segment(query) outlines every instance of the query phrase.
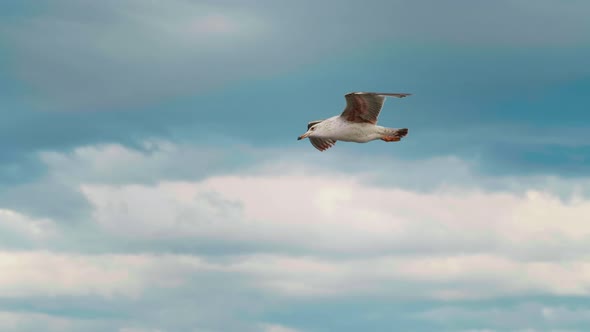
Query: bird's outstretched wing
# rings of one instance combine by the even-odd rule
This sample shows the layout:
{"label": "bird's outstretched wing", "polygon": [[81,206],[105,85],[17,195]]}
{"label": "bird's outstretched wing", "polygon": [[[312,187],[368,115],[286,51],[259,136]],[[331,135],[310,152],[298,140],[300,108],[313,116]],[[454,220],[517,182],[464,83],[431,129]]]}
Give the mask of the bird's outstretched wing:
{"label": "bird's outstretched wing", "polygon": [[388,93],[366,92],[354,92],[344,95],[347,103],[346,107],[340,116],[348,121],[357,123],[366,122],[376,124],[380,112],[384,103],[386,95],[387,96],[402,98],[412,94],[406,93]]}
{"label": "bird's outstretched wing", "polygon": [[310,137],[309,139],[311,143],[314,147],[320,151],[323,151],[330,148],[331,147],[336,143],[336,140],[319,138],[315,137]]}

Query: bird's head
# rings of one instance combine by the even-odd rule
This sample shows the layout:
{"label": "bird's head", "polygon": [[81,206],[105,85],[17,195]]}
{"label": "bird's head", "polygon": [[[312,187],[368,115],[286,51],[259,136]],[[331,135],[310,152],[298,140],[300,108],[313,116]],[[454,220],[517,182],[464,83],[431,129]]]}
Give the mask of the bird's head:
{"label": "bird's head", "polygon": [[302,135],[298,137],[298,140],[304,139],[305,138],[318,136],[319,132],[321,132],[322,126],[321,128],[321,123],[317,123],[309,128],[307,132]]}

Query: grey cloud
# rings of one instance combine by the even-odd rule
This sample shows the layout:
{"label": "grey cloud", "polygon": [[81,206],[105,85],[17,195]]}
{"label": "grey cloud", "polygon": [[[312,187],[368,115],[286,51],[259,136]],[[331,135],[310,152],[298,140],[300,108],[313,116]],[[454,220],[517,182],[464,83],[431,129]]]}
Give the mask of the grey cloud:
{"label": "grey cloud", "polygon": [[[171,95],[188,94],[195,90],[207,90],[253,69],[243,62],[253,61],[251,39],[253,33],[259,34],[258,17],[245,9],[179,0],[165,2],[161,1],[150,2],[132,1],[121,2],[110,1],[99,4],[83,1],[90,9],[78,4],[60,1],[46,8],[46,14],[6,27],[10,32],[5,36],[14,47],[20,61],[18,76],[42,91],[40,105],[51,110],[94,111],[103,108],[127,108],[152,102]],[[235,57],[236,52],[242,54],[239,58]]]}
{"label": "grey cloud", "polygon": [[201,92],[234,80],[272,75],[315,62],[321,56],[336,57],[344,52],[387,44],[395,48],[405,44],[438,43],[445,45],[516,47],[523,45],[545,48],[558,46],[573,47],[590,42],[584,32],[590,28],[583,14],[587,4],[580,2],[554,8],[544,1],[512,1],[478,2],[458,0],[442,3],[435,1],[375,1],[368,3],[327,1],[320,3],[306,1],[285,5],[267,1],[246,6],[241,2],[230,1],[220,2],[177,0],[168,2],[106,1],[99,4],[87,1],[76,3],[57,1],[45,7],[45,12],[32,19],[11,21],[4,36],[16,55],[17,75],[42,92],[42,106],[57,110],[69,109],[87,111],[105,108],[124,108],[171,97]]}
{"label": "grey cloud", "polygon": [[[48,177],[75,189],[84,184],[110,188],[98,206],[93,204],[87,222],[67,224],[55,219],[60,239],[36,244],[60,256],[49,260],[42,254],[40,260],[54,267],[56,262],[70,262],[74,265],[50,275],[58,279],[60,272],[71,276],[70,284],[61,281],[60,294],[52,299],[35,297],[35,290],[43,294],[57,288],[32,288],[16,277],[8,281],[30,296],[24,299],[0,296],[0,310],[43,313],[52,317],[37,317],[41,321],[58,317],[72,331],[114,330],[118,328],[157,329],[164,331],[191,331],[198,329],[214,331],[260,331],[260,322],[271,322],[304,331],[352,330],[369,326],[379,331],[391,326],[392,317],[419,332],[449,327],[449,323],[412,315],[447,305],[456,296],[500,298],[514,296],[523,302],[532,294],[586,294],[587,281],[583,275],[588,226],[573,216],[584,215],[588,200],[578,196],[576,201],[563,201],[537,193],[527,200],[519,194],[483,190],[480,182],[487,180],[470,173],[470,165],[454,158],[412,163],[391,158],[361,159],[340,151],[328,156],[309,151],[244,150],[254,158],[266,155],[267,161],[242,169],[229,170],[202,178],[194,174],[193,182],[179,181],[168,196],[163,184],[177,178],[184,166],[208,153],[189,146],[176,147],[161,143],[134,151],[120,146],[85,147],[71,153],[45,152],[41,158],[49,168]],[[406,305],[419,301],[427,308],[415,308],[389,313],[388,306]],[[85,280],[100,275],[134,285],[132,291],[124,284]],[[445,175],[459,188],[455,196],[443,191]],[[135,171],[146,174],[129,181],[117,175]],[[112,297],[82,294],[108,293],[109,288],[125,291]],[[422,194],[415,191],[413,182],[430,182]],[[577,320],[573,319],[555,322],[554,326],[574,326]],[[540,227],[554,231],[554,237],[534,232]],[[173,225],[176,215],[186,217],[183,227]],[[102,225],[103,215],[112,226],[107,233]],[[555,185],[547,182],[545,190],[553,193]],[[558,185],[568,187],[571,182],[557,179]],[[159,226],[172,223],[164,232],[157,232]],[[359,298],[371,303],[368,307],[359,306]],[[217,227],[218,232],[207,233],[206,226]],[[457,324],[462,324],[464,318],[456,312]],[[381,177],[391,180],[387,185],[376,179]],[[30,273],[27,280],[36,280],[37,273]],[[80,264],[87,272],[79,277]],[[141,236],[152,229],[151,238]],[[289,176],[304,176],[288,182]],[[567,284],[550,276],[559,275]],[[6,285],[6,272],[0,282]],[[78,295],[64,295],[76,291]]]}
{"label": "grey cloud", "polygon": [[[32,153],[46,149],[64,150],[98,142],[116,142],[136,148],[145,137],[162,137],[212,143],[237,144],[242,138],[260,145],[288,146],[303,126],[300,121],[339,112],[343,106],[342,94],[351,89],[403,89],[416,94],[395,106],[388,102],[382,116],[383,124],[398,124],[411,127],[411,138],[395,149],[408,158],[454,154],[469,158],[480,151],[507,171],[538,166],[538,162],[512,164],[492,147],[510,135],[476,135],[481,130],[488,130],[493,125],[503,131],[507,122],[531,125],[525,140],[538,138],[536,131],[552,130],[550,135],[542,135],[544,141],[582,141],[588,129],[581,126],[575,134],[563,127],[587,118],[584,95],[590,60],[587,36],[573,31],[586,31],[587,20],[580,18],[586,3],[577,3],[552,10],[548,3],[527,1],[483,2],[454,1],[444,6],[434,1],[408,1],[363,3],[305,2],[281,5],[268,1],[245,6],[242,2],[140,1],[73,2],[50,1],[38,10],[4,20],[2,37],[12,59],[5,72],[17,82],[7,94],[7,105],[0,110],[0,149],[7,152],[1,156],[0,179],[3,183],[22,183],[44,172],[43,165],[29,160]],[[574,149],[566,155],[566,164],[555,163],[536,168],[539,173],[558,173],[563,166],[573,176],[583,175],[585,163],[578,158],[586,152]],[[532,146],[522,145],[516,153],[536,158]],[[125,173],[126,177],[150,179],[147,172]],[[190,169],[177,167],[169,171],[189,176]],[[542,24],[549,18],[563,24]],[[282,126],[264,125],[281,119]],[[362,148],[375,151],[377,145],[367,145]],[[49,109],[73,112],[40,112]]]}
{"label": "grey cloud", "polygon": [[232,164],[231,159],[237,156],[241,159],[248,154],[248,150],[238,147],[227,147],[222,149],[212,145],[198,144],[200,145],[174,144],[169,141],[151,140],[140,142],[136,148],[118,144],[107,144],[80,146],[69,152],[49,151],[38,153],[39,158],[43,164],[49,168],[48,177],[63,183],[79,182],[88,183],[117,184],[154,184],[163,179],[170,180],[194,180],[222,172],[235,170],[244,166]]}
{"label": "grey cloud", "polygon": [[448,306],[435,309],[416,315],[420,318],[433,321],[441,328],[453,328],[473,329],[486,327],[499,331],[512,331],[530,329],[537,331],[554,331],[572,329],[580,331],[590,323],[590,310],[587,306],[567,305],[549,305],[533,302],[526,302],[508,306],[486,306],[482,308],[470,308],[466,306]]}
{"label": "grey cloud", "polygon": [[25,212],[33,216],[42,217],[50,217],[63,222],[80,222],[87,219],[90,206],[86,200],[79,192],[76,188],[64,183],[52,181],[46,178],[42,180],[14,186],[0,190],[0,208],[8,208]]}
{"label": "grey cloud", "polygon": [[[345,248],[339,242],[321,241],[310,247],[297,240],[298,236],[306,238],[312,234],[308,228],[297,229],[285,224],[252,224],[253,219],[245,223],[244,208],[240,200],[229,198],[206,186],[207,180],[234,175],[244,179],[243,186],[250,185],[253,193],[264,194],[258,184],[247,182],[248,177],[262,180],[302,174],[332,176],[336,174],[351,176],[365,186],[389,190],[396,188],[430,196],[446,188],[495,194],[512,193],[515,200],[533,190],[555,194],[566,207],[574,199],[590,197],[589,181],[582,177],[569,179],[531,174],[527,176],[490,176],[478,173],[479,160],[463,160],[454,156],[412,161],[352,153],[347,149],[322,156],[306,147],[294,150],[256,149],[245,146],[222,152],[214,149],[160,142],[145,142],[139,150],[117,145],[79,147],[70,153],[44,152],[40,157],[49,172],[39,181],[4,189],[0,194],[0,207],[20,211],[34,217],[50,217],[71,233],[67,238],[51,244],[53,248],[68,250],[82,249],[89,252],[103,252],[107,250],[129,250],[137,253],[147,248],[177,252],[200,252],[210,254],[272,250],[291,251],[303,253],[318,249],[336,254]],[[484,249],[499,246],[495,250],[506,252],[518,252],[521,258],[540,257],[557,259],[577,256],[567,248],[584,248],[581,242],[565,243],[556,238],[541,249],[525,244],[501,244],[483,234],[473,234],[461,242],[444,240],[431,233],[409,228],[406,238],[399,238],[394,245],[382,243],[370,248],[355,247],[345,252],[363,255],[368,252],[393,250],[430,252],[433,246],[454,252],[476,248]],[[294,195],[294,188],[273,187],[277,195]],[[415,236],[431,239],[427,246],[412,242]],[[251,162],[231,163],[233,158],[251,157]],[[186,190],[181,201],[177,196],[178,190]],[[181,185],[168,188],[161,183],[176,183]],[[219,241],[222,236],[230,236],[232,241]],[[143,213],[147,205],[153,211],[149,214]],[[267,236],[276,237],[273,241],[263,241]],[[99,227],[93,223],[98,220],[105,222]],[[277,238],[273,232],[285,234]],[[125,235],[127,230],[135,236]],[[227,194],[227,189],[217,188]]]}
{"label": "grey cloud", "polygon": [[[298,119],[334,105],[328,95],[340,97],[345,83],[334,84],[342,78],[355,78],[359,85],[402,84],[431,94],[427,102],[411,101],[399,107],[410,109],[442,109],[427,120],[421,112],[409,113],[405,119],[413,129],[429,121],[437,125],[464,124],[473,113],[451,113],[469,93],[500,92],[511,87],[546,85],[584,75],[588,25],[584,12],[585,1],[555,8],[549,1],[480,2],[454,1],[449,3],[410,1],[362,3],[335,2],[278,4],[271,1],[245,5],[238,1],[208,3],[246,24],[274,26],[249,39],[217,44],[184,31],[165,30],[169,22],[188,20],[199,15],[203,3],[177,2],[130,2],[52,1],[32,21],[21,15],[8,21],[21,30],[2,30],[18,72],[10,72],[40,90],[44,109],[90,111],[110,109],[118,112],[57,113],[27,112],[25,107],[1,109],[0,142],[3,152],[0,174],[9,184],[0,188],[0,207],[16,210],[30,217],[51,217],[61,237],[47,241],[33,240],[11,230],[0,236],[3,250],[41,248],[57,252],[186,254],[220,264],[249,262],[259,274],[253,277],[247,269],[192,274],[189,263],[163,264],[143,274],[166,281],[167,287],[149,289],[137,299],[62,296],[15,299],[0,295],[0,322],[21,325],[0,326],[5,330],[110,331],[115,329],[177,331],[260,331],[260,322],[270,322],[309,331],[390,330],[393,316],[400,328],[416,331],[452,329],[454,323],[430,318],[428,322],[407,318],[419,310],[407,298],[432,295],[433,290],[515,296],[508,281],[503,293],[484,281],[461,280],[448,283],[396,281],[389,284],[371,278],[381,263],[354,265],[348,280],[330,270],[347,264],[349,258],[396,253],[403,257],[481,251],[491,251],[514,259],[514,264],[536,260],[553,262],[554,275],[571,278],[572,283],[549,280],[537,287],[542,290],[579,285],[586,290],[583,270],[559,266],[559,261],[580,259],[587,251],[587,237],[545,236],[521,229],[530,241],[490,240],[485,227],[498,226],[494,222],[469,230],[479,219],[475,217],[453,230],[453,223],[418,223],[397,239],[384,232],[365,238],[369,217],[360,229],[348,228],[340,218],[331,230],[316,221],[301,232],[304,214],[291,228],[280,224],[290,216],[306,211],[301,207],[261,223],[262,217],[241,225],[246,208],[212,189],[184,197],[189,209],[171,209],[161,219],[183,216],[191,233],[174,230],[146,239],[133,234],[105,232],[95,221],[94,208],[79,190],[81,184],[108,185],[116,188],[139,184],[148,189],[164,180],[202,180],[212,175],[258,176],[258,180],[272,175],[329,173],[336,168],[345,179],[353,177],[374,190],[400,188],[412,193],[432,193],[450,184],[473,191],[510,192],[517,199],[531,189],[563,194],[564,200],[541,198],[542,207],[552,206],[545,227],[559,227],[579,220],[563,210],[581,207],[590,187],[584,176],[568,179],[533,176],[482,176],[471,169],[483,160],[437,159],[424,163],[377,157],[369,153],[378,145],[357,146],[343,144],[329,154],[318,155],[308,144],[293,150],[238,148],[202,151],[188,147],[144,146],[142,137],[170,135],[170,127],[191,131],[227,119],[227,111],[248,103],[263,118]],[[302,80],[292,86],[272,87],[274,81],[249,89],[241,85],[229,99],[225,93],[159,108],[123,112],[138,105],[203,91],[237,79],[264,78],[333,56],[321,64],[335,63],[352,44],[348,72],[334,64],[327,72],[313,67],[298,73],[326,88],[321,91],[301,92]],[[413,131],[416,138],[394,148],[392,154],[404,155],[425,146],[443,155],[463,149],[461,141],[471,138],[479,129],[451,136]],[[330,290],[347,291],[359,287],[384,286],[392,293],[365,296],[366,305],[358,306],[359,298],[304,300],[264,289],[268,285],[276,291]],[[252,113],[240,112],[213,137],[204,132],[190,133],[192,139],[215,144],[252,132]],[[358,48],[380,45],[397,56],[354,67]],[[574,326],[587,318],[585,310],[558,307],[552,327]],[[282,139],[302,128],[298,123],[281,128],[264,127],[253,140],[266,143],[271,133]],[[231,255],[263,252],[304,255],[300,260],[253,260]],[[292,192],[292,186],[277,187],[261,212],[271,211]],[[577,148],[586,136],[583,127],[574,138],[557,135],[542,139]],[[441,48],[462,46],[435,59],[416,44],[440,42]],[[192,220],[214,220],[223,227],[215,236],[198,236],[201,225]],[[136,219],[112,218],[113,229],[150,228]],[[100,148],[71,149],[82,144],[114,140],[122,143],[110,152]],[[482,312],[442,311],[443,315],[453,314],[464,328],[466,320],[486,316]],[[169,205],[170,201],[157,201],[137,206],[132,212],[152,217],[156,204]],[[535,59],[523,51],[514,62],[497,54],[518,54],[523,45],[544,53]],[[478,58],[464,49],[484,44],[499,48]],[[264,193],[263,182],[254,182],[245,198]],[[48,173],[15,185],[32,170]],[[477,259],[452,265],[476,270]],[[39,163],[27,153],[40,150],[54,150],[42,154]],[[469,71],[465,80],[448,80],[462,70]],[[389,67],[384,74],[381,64],[395,60],[399,70]],[[252,98],[262,92],[273,94],[276,99]],[[117,200],[103,209],[112,211],[126,199]],[[517,232],[522,223],[509,223],[511,235]],[[388,313],[387,307],[397,305],[409,309]],[[437,278],[436,272],[424,271],[421,278]],[[470,96],[463,109],[479,104]],[[442,208],[439,217],[459,212]],[[485,218],[507,209],[501,204]],[[421,302],[436,314],[437,304]],[[214,29],[230,29],[222,19]],[[523,137],[501,138],[506,145]],[[262,19],[254,24],[248,17],[249,13]],[[505,277],[512,282],[526,272]],[[318,265],[314,255],[322,257],[326,265]],[[528,172],[527,160],[516,160]],[[537,310],[523,310],[538,319]],[[567,200],[574,191],[586,193]],[[409,209],[399,203],[397,214]],[[269,161],[266,168],[252,161]],[[295,198],[303,201],[310,189]],[[292,104],[283,102],[298,93]],[[157,12],[165,3],[170,11]],[[185,287],[174,284],[184,277]],[[400,288],[407,297],[399,302]],[[496,116],[510,118],[511,111]],[[433,77],[425,86],[418,82]],[[201,53],[203,44],[212,50]],[[450,269],[438,266],[439,274]]]}
{"label": "grey cloud", "polygon": [[38,169],[40,174],[32,176],[17,177],[17,175],[29,170],[26,163],[3,164],[0,169],[10,174],[12,181],[7,181],[0,188],[0,208],[9,208],[25,212],[34,216],[47,216],[67,223],[82,223],[90,217],[91,206],[79,190],[79,185],[96,183],[121,185],[126,184],[141,184],[152,185],[164,180],[170,181],[179,180],[198,180],[211,175],[234,171],[253,163],[255,159],[247,160],[251,150],[247,146],[221,149],[210,146],[197,146],[178,144],[156,140],[142,142],[134,148],[119,144],[90,145],[78,147],[68,152],[47,151],[38,153],[35,158],[31,157],[27,160]]}
{"label": "grey cloud", "polygon": [[[140,288],[145,280],[150,285],[136,296],[123,296],[116,294],[101,296],[72,291],[72,295],[63,294],[87,282],[74,272],[61,270],[71,268],[68,264],[77,264],[80,269],[92,268],[92,272],[105,273],[95,284],[95,289],[89,289],[89,293],[100,292],[101,287],[118,286],[109,279],[108,267],[118,260],[116,256],[101,258],[94,256],[83,257],[53,254],[51,262],[61,266],[51,266],[52,277],[67,274],[70,287],[50,296],[36,295],[34,290],[29,296],[17,297],[0,294],[0,329],[8,331],[20,332],[37,331],[42,324],[47,331],[122,331],[126,329],[142,331],[177,331],[181,332],[208,331],[259,331],[262,324],[261,311],[274,300],[252,288],[252,277],[225,271],[208,270],[207,266],[199,266],[200,259],[195,256],[171,256],[167,255],[127,256],[129,265],[115,269],[128,274],[125,280]],[[152,261],[145,271],[138,273],[136,263],[142,264]],[[35,278],[24,281],[11,281],[18,287],[26,287],[26,283]],[[45,289],[51,294],[55,285],[48,285]],[[0,283],[5,288],[8,281],[4,278]],[[32,288],[39,290],[44,288],[36,284]],[[33,269],[41,267],[28,267],[21,264],[24,268]],[[89,279],[98,278],[93,274]]]}

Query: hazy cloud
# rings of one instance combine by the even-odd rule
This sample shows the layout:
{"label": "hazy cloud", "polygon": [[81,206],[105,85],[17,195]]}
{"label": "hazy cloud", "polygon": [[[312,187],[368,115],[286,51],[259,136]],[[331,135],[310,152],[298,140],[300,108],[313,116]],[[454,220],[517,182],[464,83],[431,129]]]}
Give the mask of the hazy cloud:
{"label": "hazy cloud", "polygon": [[[590,288],[589,240],[590,190],[587,133],[590,40],[586,1],[572,1],[557,7],[552,1],[373,1],[273,2],[164,0],[48,1],[21,0],[4,6],[0,26],[0,100],[0,331],[251,332],[391,331],[392,326],[405,331],[582,331],[588,323],[588,307],[583,301]],[[414,97],[386,102],[379,124],[411,128],[409,138],[401,143],[339,144],[322,154],[305,142],[294,141],[309,120],[339,113],[344,105],[343,93],[354,90],[399,90],[415,93]]]}
{"label": "hazy cloud", "polygon": [[[539,296],[586,296],[589,283],[586,245],[590,232],[583,217],[590,214],[590,202],[583,192],[588,189],[588,179],[580,179],[574,188],[570,179],[552,178],[539,183],[533,178],[496,178],[505,184],[494,187],[485,184],[492,179],[472,171],[473,164],[453,157],[420,161],[403,161],[388,157],[374,159],[375,167],[335,150],[331,158],[312,152],[258,150],[246,147],[238,149],[263,157],[243,168],[209,169],[196,161],[207,156],[210,150],[167,142],[145,142],[138,151],[116,145],[79,147],[70,153],[44,152],[39,155],[48,168],[46,179],[63,185],[89,204],[84,218],[71,223],[62,218],[32,217],[18,209],[2,209],[0,227],[28,243],[0,253],[0,268],[5,271],[0,278],[0,308],[12,313],[17,302],[51,296],[57,299],[33,311],[50,320],[47,324],[64,324],[71,330],[128,329],[225,331],[229,330],[312,331],[315,323],[303,324],[268,315],[269,308],[280,310],[318,303],[350,302],[358,298],[431,303],[428,307],[431,312],[465,301],[488,301]],[[55,318],[51,306],[73,311],[62,299],[83,299],[88,311],[102,315],[116,309],[117,319],[107,315],[97,323],[66,314]],[[417,315],[424,310],[411,310],[406,321],[445,328],[445,322],[434,319],[433,313]],[[197,166],[193,175],[184,165],[194,160]],[[214,152],[212,160],[227,158]],[[416,187],[411,179],[422,180],[422,185]],[[135,309],[138,303],[147,304],[141,310]],[[58,190],[50,195],[56,199],[61,194]],[[9,314],[7,320],[23,318]],[[556,321],[556,327],[569,325]],[[362,321],[361,316],[347,318]]]}
{"label": "hazy cloud", "polygon": [[558,47],[579,47],[590,42],[583,32],[590,28],[583,12],[588,8],[584,2],[574,2],[555,8],[548,2],[521,1],[477,2],[458,0],[443,4],[435,1],[376,1],[364,3],[326,1],[319,4],[306,1],[284,5],[266,1],[250,6],[234,1],[219,2],[182,0],[149,2],[129,0],[124,2],[104,1],[100,5],[87,1],[76,3],[57,1],[37,12],[33,18],[12,18],[3,36],[13,48],[18,77],[30,84],[42,97],[38,102],[44,109],[92,111],[99,109],[137,106],[165,98],[202,92],[237,79],[260,78],[316,62],[322,56],[337,56],[343,52],[356,53],[363,49],[389,44],[395,47],[424,43],[470,47],[538,47],[542,50]]}

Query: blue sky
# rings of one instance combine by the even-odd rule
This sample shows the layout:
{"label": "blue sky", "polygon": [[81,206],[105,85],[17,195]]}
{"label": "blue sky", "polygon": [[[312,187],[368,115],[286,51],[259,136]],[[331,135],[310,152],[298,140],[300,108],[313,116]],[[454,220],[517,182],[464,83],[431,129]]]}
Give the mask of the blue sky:
{"label": "blue sky", "polygon": [[[271,1],[109,0],[103,1],[25,0],[3,2],[0,18],[0,260],[0,299],[1,331],[115,331],[119,332],[234,331],[292,332],[351,331],[585,331],[590,324],[589,275],[590,158],[590,25],[587,1],[512,0],[486,1]],[[305,131],[307,122],[341,113],[345,94],[352,91],[411,92],[412,97],[387,100],[379,119],[381,126],[409,128],[409,135],[398,143],[339,143],[321,154],[307,142],[295,139]]]}

